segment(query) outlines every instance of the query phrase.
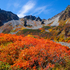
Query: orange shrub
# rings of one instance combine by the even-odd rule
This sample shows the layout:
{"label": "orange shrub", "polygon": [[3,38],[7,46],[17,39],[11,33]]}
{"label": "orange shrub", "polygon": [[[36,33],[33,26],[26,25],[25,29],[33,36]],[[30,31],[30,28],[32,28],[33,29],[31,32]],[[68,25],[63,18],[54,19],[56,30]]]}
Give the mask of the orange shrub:
{"label": "orange shrub", "polygon": [[68,40],[68,43],[70,43],[70,40]]}
{"label": "orange shrub", "polygon": [[[8,34],[0,34],[0,45],[1,43],[0,48],[0,61],[9,63],[13,69],[14,67],[18,68],[19,66],[20,70],[22,68],[23,70],[30,69],[39,69],[37,68],[48,70],[46,69],[53,68],[54,68],[56,63],[58,63],[62,65],[65,65],[66,63],[65,57],[69,58],[70,60],[69,56],[70,58],[70,49],[68,47],[64,46],[63,46],[60,44],[58,44],[52,41],[45,39],[42,38],[40,39],[35,38],[26,36],[25,37],[20,35],[20,36]],[[6,45],[3,45],[8,42],[12,42],[10,45],[10,43]]]}

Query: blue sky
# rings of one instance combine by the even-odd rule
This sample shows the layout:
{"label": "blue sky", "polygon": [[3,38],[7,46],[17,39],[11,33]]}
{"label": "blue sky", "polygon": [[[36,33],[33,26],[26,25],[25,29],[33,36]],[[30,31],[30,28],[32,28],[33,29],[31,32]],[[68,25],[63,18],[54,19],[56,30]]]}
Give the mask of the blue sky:
{"label": "blue sky", "polygon": [[28,15],[32,15],[38,17],[38,16],[42,18],[42,19],[46,19],[50,18],[64,10],[65,10],[65,9],[69,4],[70,6],[70,0],[0,0],[0,8],[7,11],[10,11],[18,15],[20,18],[25,16]]}

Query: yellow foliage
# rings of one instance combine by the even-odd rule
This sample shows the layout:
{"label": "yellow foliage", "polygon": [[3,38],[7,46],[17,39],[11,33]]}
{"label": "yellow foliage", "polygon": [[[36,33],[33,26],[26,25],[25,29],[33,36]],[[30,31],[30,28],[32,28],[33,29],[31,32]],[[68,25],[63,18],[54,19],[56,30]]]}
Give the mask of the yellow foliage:
{"label": "yellow foliage", "polygon": [[41,30],[41,32],[44,32],[44,30]]}
{"label": "yellow foliage", "polygon": [[48,29],[50,33],[52,30],[52,29]]}
{"label": "yellow foliage", "polygon": [[67,40],[66,38],[65,42],[69,41]]}
{"label": "yellow foliage", "polygon": [[59,41],[63,41],[64,39],[65,38],[60,38]]}
{"label": "yellow foliage", "polygon": [[26,29],[25,27],[22,27],[21,30]]}
{"label": "yellow foliage", "polygon": [[57,41],[57,38],[55,36],[54,41],[58,42]]}
{"label": "yellow foliage", "polygon": [[27,37],[35,37],[32,35],[28,34]]}

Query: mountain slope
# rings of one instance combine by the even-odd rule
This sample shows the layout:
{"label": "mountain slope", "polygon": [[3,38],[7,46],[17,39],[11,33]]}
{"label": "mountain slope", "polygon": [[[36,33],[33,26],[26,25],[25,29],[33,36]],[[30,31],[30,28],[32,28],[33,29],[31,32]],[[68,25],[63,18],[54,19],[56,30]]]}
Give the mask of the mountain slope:
{"label": "mountain slope", "polygon": [[60,17],[59,20],[65,20],[69,18],[70,18],[70,5],[68,5],[64,12]]}
{"label": "mountain slope", "polygon": [[[70,16],[69,18],[70,12],[69,14],[70,8],[70,6],[68,6],[65,10],[51,18],[47,20],[44,20],[39,17],[37,17],[30,15],[24,17],[19,19],[20,20],[12,20],[7,22],[1,27],[0,28],[0,32],[4,31],[3,32],[6,30],[6,27],[9,28],[11,28],[10,31],[14,30],[18,30],[18,31],[25,28],[28,29],[37,29],[41,28],[45,26],[49,26],[50,27],[54,26],[55,28],[52,29],[57,29],[58,26],[61,25],[60,27],[65,25],[70,22]],[[64,20],[65,17],[67,19]],[[63,28],[62,28],[63,30],[65,29]],[[65,16],[66,14],[66,17]],[[67,27],[66,26],[66,28],[67,28]],[[7,29],[8,30],[10,29]],[[47,31],[47,30],[46,29],[46,31]],[[49,32],[49,31],[48,30],[48,32]],[[60,31],[59,30],[59,32],[60,32]],[[58,32],[58,34],[59,34],[59,33]]]}
{"label": "mountain slope", "polygon": [[0,19],[3,23],[14,19],[14,20],[18,20],[19,18],[17,15],[9,11],[1,10],[0,8]]}

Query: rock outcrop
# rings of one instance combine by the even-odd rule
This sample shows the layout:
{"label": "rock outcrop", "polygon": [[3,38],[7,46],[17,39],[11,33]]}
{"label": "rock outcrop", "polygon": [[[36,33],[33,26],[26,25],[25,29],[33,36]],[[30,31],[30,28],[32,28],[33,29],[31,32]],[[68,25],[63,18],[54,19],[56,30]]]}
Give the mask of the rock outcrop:
{"label": "rock outcrop", "polygon": [[39,17],[37,17],[36,20],[37,22],[38,20],[41,21],[43,20]]}
{"label": "rock outcrop", "polygon": [[0,21],[0,26],[4,25],[3,24],[1,20]]}
{"label": "rock outcrop", "polygon": [[9,11],[1,10],[0,8],[0,19],[3,23],[11,20],[18,20],[19,18],[17,15]]}
{"label": "rock outcrop", "polygon": [[64,12],[60,17],[59,20],[65,20],[69,18],[70,18],[70,5],[68,5]]}
{"label": "rock outcrop", "polygon": [[37,17],[30,15],[26,16],[25,15],[24,19],[29,20],[34,20],[39,21],[37,20],[41,21],[43,20],[39,17],[35,18]]}
{"label": "rock outcrop", "polygon": [[27,16],[25,16],[24,19],[29,20],[30,19],[31,20],[35,20],[37,18],[35,16],[29,15]]}

